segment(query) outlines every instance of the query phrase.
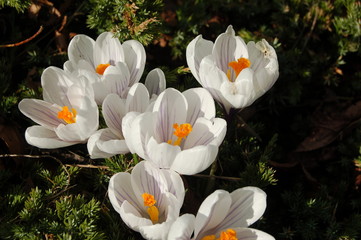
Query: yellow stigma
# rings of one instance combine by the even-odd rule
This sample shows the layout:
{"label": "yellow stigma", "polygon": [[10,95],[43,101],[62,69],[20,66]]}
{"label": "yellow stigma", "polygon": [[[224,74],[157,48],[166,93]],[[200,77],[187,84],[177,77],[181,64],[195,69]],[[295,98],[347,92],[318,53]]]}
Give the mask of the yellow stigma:
{"label": "yellow stigma", "polygon": [[59,119],[63,119],[65,122],[69,124],[77,122],[76,121],[76,115],[77,113],[75,109],[73,107],[71,112],[69,111],[68,106],[64,106],[61,111],[58,112],[58,117]]}
{"label": "yellow stigma", "polygon": [[[238,61],[233,61],[228,64],[228,66],[232,68],[234,71],[237,77],[242,70],[246,68],[250,67],[251,63],[247,58],[240,58],[236,60]],[[228,69],[227,74],[228,79],[231,80],[231,73],[230,69]]]}
{"label": "yellow stigma", "polygon": [[172,125],[175,130],[173,133],[174,135],[178,137],[178,139],[172,144],[172,142],[173,141],[169,140],[166,142],[170,144],[177,146],[179,146],[181,143],[182,139],[186,138],[190,133],[192,131],[192,127],[191,124],[187,123],[181,124],[179,125],[176,123]]}
{"label": "yellow stigma", "polygon": [[227,229],[227,230],[220,233],[220,237],[216,239],[215,235],[208,235],[202,238],[201,240],[238,240],[237,235],[236,237],[236,232],[232,229]]}
{"label": "yellow stigma", "polygon": [[105,70],[107,70],[105,69],[111,65],[109,64],[99,64],[96,68],[96,72],[101,75],[103,75]]}
{"label": "yellow stigma", "polygon": [[158,223],[159,219],[159,211],[157,207],[153,205],[155,205],[156,201],[153,195],[147,193],[143,193],[142,196],[142,197],[144,201],[144,206],[148,207],[147,210],[147,212],[153,224]]}
{"label": "yellow stigma", "polygon": [[215,235],[209,235],[204,237],[200,240],[216,240],[216,239]]}

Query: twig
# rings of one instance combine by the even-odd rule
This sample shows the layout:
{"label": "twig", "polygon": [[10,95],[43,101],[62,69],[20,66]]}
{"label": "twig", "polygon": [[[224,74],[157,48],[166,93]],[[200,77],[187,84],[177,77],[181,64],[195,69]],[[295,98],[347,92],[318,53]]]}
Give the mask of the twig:
{"label": "twig", "polygon": [[72,167],[87,168],[101,169],[105,169],[107,170],[110,168],[107,166],[99,166],[88,164],[67,164],[64,166],[68,167]]}
{"label": "twig", "polygon": [[235,181],[240,181],[241,179],[242,178],[230,177],[224,176],[208,175],[200,174],[196,174],[194,175],[190,175],[192,176],[206,178],[215,178],[224,180]]}
{"label": "twig", "polygon": [[33,39],[43,31],[43,26],[40,26],[39,30],[32,36],[29,38],[20,42],[11,44],[0,45],[0,47],[4,48],[7,47],[14,47],[19,46],[28,42],[32,40]]}

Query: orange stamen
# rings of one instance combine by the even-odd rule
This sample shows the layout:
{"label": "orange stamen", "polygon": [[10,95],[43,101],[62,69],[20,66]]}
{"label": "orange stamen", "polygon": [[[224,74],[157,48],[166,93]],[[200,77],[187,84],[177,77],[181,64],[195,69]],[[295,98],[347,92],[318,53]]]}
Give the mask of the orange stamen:
{"label": "orange stamen", "polygon": [[201,240],[238,240],[237,235],[236,237],[236,232],[232,229],[228,229],[225,231],[223,231],[220,233],[220,237],[216,239],[215,235],[208,235],[202,238]]}
{"label": "orange stamen", "polygon": [[153,206],[156,202],[156,201],[153,195],[147,193],[143,193],[142,196],[142,197],[144,201],[144,206],[149,206],[147,207]]}
{"label": "orange stamen", "polygon": [[[178,137],[178,138],[173,144],[173,145],[178,146],[180,145],[182,140],[188,136],[192,130],[192,128],[191,124],[187,123],[181,124],[179,125],[176,123],[172,125],[175,130],[173,133],[174,135]],[[167,141],[168,144],[172,144],[172,141],[170,140]]]}
{"label": "orange stamen", "polygon": [[106,68],[110,66],[110,64],[99,64],[96,68],[96,72],[101,75],[103,75],[106,69]]}
{"label": "orange stamen", "polygon": [[[238,61],[233,61],[228,64],[228,66],[232,68],[234,71],[237,77],[242,70],[246,68],[250,67],[251,63],[247,58],[240,58],[236,60]],[[230,71],[227,71],[227,76],[230,80]]]}
{"label": "orange stamen", "polygon": [[72,112],[69,111],[68,106],[64,106],[61,111],[58,112],[58,117],[59,119],[63,119],[65,122],[69,124],[77,122],[76,121],[76,115],[77,113],[75,109],[73,108],[72,107]]}

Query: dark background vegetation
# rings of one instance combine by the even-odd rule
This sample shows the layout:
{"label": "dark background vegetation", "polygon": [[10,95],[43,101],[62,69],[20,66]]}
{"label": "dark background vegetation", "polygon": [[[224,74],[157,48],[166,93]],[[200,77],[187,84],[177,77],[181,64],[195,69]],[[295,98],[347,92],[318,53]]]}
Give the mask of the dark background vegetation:
{"label": "dark background vegetation", "polygon": [[[208,194],[219,188],[232,191],[239,187],[251,185],[260,187],[268,193],[268,204],[265,216],[252,227],[268,232],[277,239],[294,240],[333,239],[348,240],[361,238],[361,124],[361,60],[360,56],[361,16],[361,2],[356,0],[197,0],[193,1],[181,0],[91,0],[87,1],[27,0],[0,0],[0,239],[141,239],[140,235],[128,229],[109,203],[106,192],[109,178],[118,171],[130,171],[137,159],[132,154],[100,160],[90,160],[84,145],[54,150],[43,150],[27,145],[24,139],[24,130],[33,123],[19,112],[17,105],[22,98],[41,98],[40,75],[47,66],[61,66],[67,59],[67,46],[74,35],[82,33],[95,38],[103,31],[113,31],[120,40],[136,39],[146,46],[147,58],[145,73],[156,67],[163,69],[167,78],[167,86],[181,90],[200,86],[186,67],[185,54],[186,45],[199,34],[213,41],[230,24],[245,41],[266,39],[276,49],[280,67],[280,76],[273,88],[229,123],[227,136],[220,149],[217,163],[213,168],[215,177],[209,177],[209,169],[200,175],[183,177],[187,190],[183,212],[195,213],[199,205]],[[20,43],[39,31],[38,35],[26,43]],[[219,108],[218,116],[223,117]]]}

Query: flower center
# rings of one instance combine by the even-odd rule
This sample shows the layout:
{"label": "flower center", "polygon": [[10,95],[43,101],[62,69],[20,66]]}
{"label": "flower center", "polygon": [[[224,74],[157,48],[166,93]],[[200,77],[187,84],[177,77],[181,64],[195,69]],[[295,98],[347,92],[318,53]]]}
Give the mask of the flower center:
{"label": "flower center", "polygon": [[75,109],[73,107],[71,112],[70,113],[68,106],[64,106],[61,111],[58,112],[58,117],[59,119],[63,119],[67,124],[75,123],[76,121],[76,115],[77,113]]}
{"label": "flower center", "polygon": [[144,201],[144,206],[148,207],[147,210],[147,212],[153,224],[156,224],[159,220],[159,211],[157,207],[155,206],[156,200],[155,200],[153,195],[147,193],[143,193],[142,196],[142,197]]}
{"label": "flower center", "polygon": [[172,140],[168,140],[167,143],[175,146],[179,146],[180,145],[182,140],[188,136],[192,130],[192,128],[191,124],[187,123],[181,124],[179,125],[176,123],[172,125],[175,130],[173,133],[174,135],[178,137],[177,140],[174,141],[174,143],[172,143]]}
{"label": "flower center", "polygon": [[[228,66],[232,68],[234,71],[237,77],[242,70],[246,68],[250,67],[251,63],[247,58],[240,58],[236,60],[238,61],[233,61],[229,63],[228,62]],[[228,69],[227,74],[228,79],[231,81],[231,69]]]}
{"label": "flower center", "polygon": [[105,69],[111,65],[109,64],[99,64],[96,68],[96,72],[101,75],[103,75],[105,70],[107,70]]}
{"label": "flower center", "polygon": [[216,239],[215,235],[208,235],[202,238],[201,240],[238,240],[237,235],[236,237],[236,232],[232,229],[228,229],[225,231],[223,231],[220,233],[220,237]]}

